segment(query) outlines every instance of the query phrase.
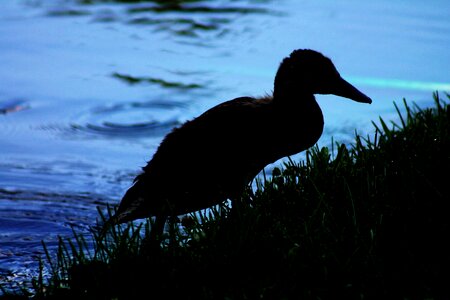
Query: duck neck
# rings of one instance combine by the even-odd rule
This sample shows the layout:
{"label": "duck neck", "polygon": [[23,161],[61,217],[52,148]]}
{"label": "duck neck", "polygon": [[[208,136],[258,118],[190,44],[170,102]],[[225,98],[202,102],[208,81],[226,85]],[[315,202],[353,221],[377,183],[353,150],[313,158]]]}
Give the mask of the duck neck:
{"label": "duck neck", "polygon": [[278,105],[282,105],[288,107],[294,107],[303,106],[318,105],[313,94],[297,87],[296,89],[275,89],[273,95],[273,100],[274,104]]}

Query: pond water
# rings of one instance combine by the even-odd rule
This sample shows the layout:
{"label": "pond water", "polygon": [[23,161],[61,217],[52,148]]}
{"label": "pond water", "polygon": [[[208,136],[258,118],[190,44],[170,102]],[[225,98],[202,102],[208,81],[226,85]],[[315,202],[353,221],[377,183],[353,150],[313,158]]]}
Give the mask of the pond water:
{"label": "pond water", "polygon": [[376,121],[380,115],[387,120],[396,120],[393,100],[400,104],[403,97],[423,107],[433,105],[432,92],[438,89],[441,93],[450,91],[450,32],[450,1],[355,1],[270,0],[164,1],[79,1],[9,0],[0,2],[0,282],[11,279],[19,281],[36,271],[36,257],[42,255],[41,239],[54,248],[58,235],[71,236],[71,226],[82,231],[94,224],[97,217],[96,207],[117,203],[139,170],[151,157],[164,135],[176,126],[221,102],[241,96],[259,96],[272,91],[273,78],[280,61],[294,49],[303,48],[316,49],[332,59],[344,77],[373,99],[373,105],[364,105],[333,96],[316,96],[325,116],[325,130],[318,146],[329,145],[331,137],[340,142],[352,142],[355,130],[364,135],[373,133],[372,120]]}

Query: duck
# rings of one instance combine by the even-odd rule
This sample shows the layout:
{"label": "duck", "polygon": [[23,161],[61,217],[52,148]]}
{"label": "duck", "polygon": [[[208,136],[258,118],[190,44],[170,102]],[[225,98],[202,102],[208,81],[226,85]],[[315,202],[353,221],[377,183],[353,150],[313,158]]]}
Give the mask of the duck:
{"label": "duck", "polygon": [[205,209],[229,200],[233,203],[258,174],[268,165],[282,158],[299,153],[315,145],[321,136],[324,128],[324,120],[322,112],[314,96],[316,94],[334,94],[357,102],[371,104],[372,100],[347,81],[343,79],[330,59],[319,52],[309,49],[298,49],[282,60],[275,75],[273,94],[260,97],[241,97],[221,103],[193,119],[174,129],[164,137],[152,158],[135,178],[133,184],[125,193],[115,213],[109,220],[109,225],[115,225],[132,221],[138,219],[155,217],[151,231],[153,238],[162,237],[166,221],[170,218]]}

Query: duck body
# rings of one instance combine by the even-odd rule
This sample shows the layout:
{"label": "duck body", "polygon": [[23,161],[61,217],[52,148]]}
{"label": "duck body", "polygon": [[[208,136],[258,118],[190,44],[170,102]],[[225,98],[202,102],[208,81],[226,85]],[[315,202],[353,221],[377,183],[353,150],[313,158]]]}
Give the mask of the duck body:
{"label": "duck body", "polygon": [[238,197],[255,176],[267,165],[281,158],[301,152],[314,145],[322,134],[324,123],[322,112],[313,94],[334,94],[349,98],[359,102],[370,103],[370,99],[341,78],[331,61],[320,53],[312,50],[297,50],[283,60],[276,75],[273,95],[259,98],[242,97],[219,104],[192,120],[175,129],[165,137],[152,158],[135,179],[133,186],[126,192],[115,215],[110,221],[115,224],[155,215],[161,232],[167,217],[193,212]]}
{"label": "duck body", "polygon": [[[135,203],[138,198],[142,199],[135,212],[127,215],[134,219],[138,214],[144,217],[161,214],[166,215],[178,215],[209,207],[229,199],[236,198],[258,173],[267,165],[283,157],[298,153],[314,145],[321,136],[324,123],[322,113],[313,95],[311,101],[288,101],[281,103],[275,102],[272,96],[259,99],[243,97],[228,101],[214,107],[195,119],[187,122],[181,127],[175,129],[165,137],[151,161],[143,168],[143,172],[135,178],[135,182],[122,200],[119,211],[125,211]],[[300,111],[305,111],[307,117],[299,117]],[[122,220],[127,221],[126,214]]]}

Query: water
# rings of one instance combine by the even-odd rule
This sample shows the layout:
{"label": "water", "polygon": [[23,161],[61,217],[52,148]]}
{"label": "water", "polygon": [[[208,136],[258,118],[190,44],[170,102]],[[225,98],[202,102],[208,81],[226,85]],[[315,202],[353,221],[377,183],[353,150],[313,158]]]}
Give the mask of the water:
{"label": "water", "polygon": [[151,156],[166,133],[176,126],[221,102],[243,95],[256,96],[271,92],[274,75],[281,59],[297,48],[310,48],[318,50],[331,57],[343,76],[375,100],[372,105],[363,105],[332,96],[317,96],[325,117],[325,132],[318,145],[328,145],[332,137],[343,142],[351,141],[355,130],[366,135],[373,132],[371,121],[382,115],[386,120],[395,119],[394,100],[398,102],[404,97],[422,106],[431,106],[433,90],[450,91],[450,56],[447,49],[450,44],[450,1],[420,1],[304,1],[291,0],[273,1],[187,1],[183,9],[175,6],[165,9],[150,1],[131,4],[97,1],[89,6],[76,1],[9,0],[0,2],[0,281],[10,279],[19,281],[30,276],[36,269],[36,258],[42,255],[41,239],[54,248],[58,235],[70,237],[71,227],[84,232],[97,218],[96,207],[117,203],[135,175]]}

